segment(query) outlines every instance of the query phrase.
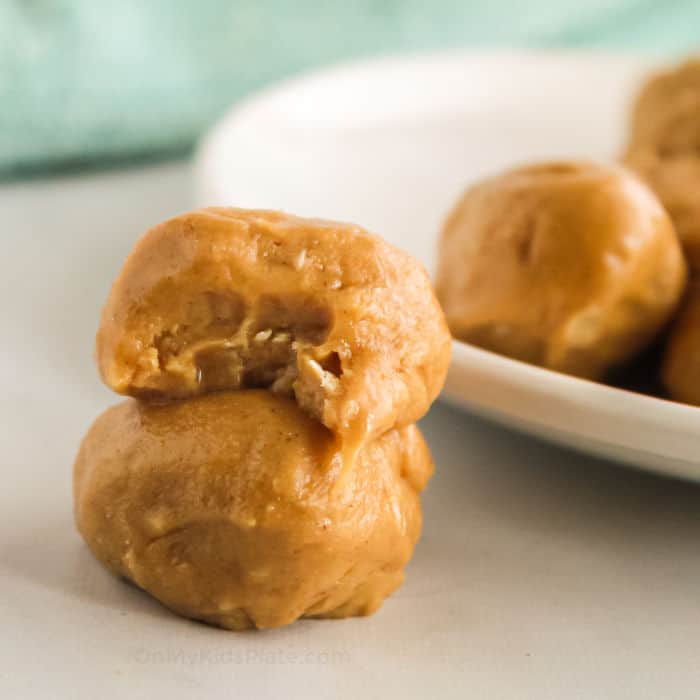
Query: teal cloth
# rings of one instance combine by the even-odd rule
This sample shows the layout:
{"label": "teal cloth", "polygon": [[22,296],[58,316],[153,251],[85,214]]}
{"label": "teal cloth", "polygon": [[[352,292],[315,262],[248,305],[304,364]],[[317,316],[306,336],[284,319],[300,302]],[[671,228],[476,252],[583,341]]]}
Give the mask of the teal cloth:
{"label": "teal cloth", "polygon": [[700,7],[698,0],[433,0],[5,0],[0,0],[0,177],[85,165],[103,165],[132,158],[184,153],[203,130],[235,100],[270,81],[326,62],[377,53],[456,46],[594,46],[676,54],[691,50],[699,39]]}

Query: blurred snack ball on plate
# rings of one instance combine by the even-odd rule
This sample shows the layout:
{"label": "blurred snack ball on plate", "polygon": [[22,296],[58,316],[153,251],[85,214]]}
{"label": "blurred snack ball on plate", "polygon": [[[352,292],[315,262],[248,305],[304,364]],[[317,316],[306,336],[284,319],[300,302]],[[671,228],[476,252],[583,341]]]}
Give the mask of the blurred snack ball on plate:
{"label": "blurred snack ball on plate", "polygon": [[691,267],[700,268],[700,58],[694,58],[670,69],[652,76],[642,88],[633,109],[628,147],[624,158],[627,165],[635,170],[656,192],[673,220]]}
{"label": "blurred snack ball on plate", "polygon": [[445,222],[440,242],[436,289],[454,337],[516,359],[585,378],[600,379],[612,368],[623,364],[649,344],[670,320],[686,285],[686,264],[672,223],[654,193],[623,167],[576,161],[543,163],[516,168],[479,182],[465,192]]}
{"label": "blurred snack ball on plate", "polygon": [[687,294],[669,335],[664,352],[662,374],[662,382],[672,399],[685,403],[700,405],[700,275],[692,274]]}
{"label": "blurred snack ball on plate", "polygon": [[656,192],[673,220],[690,267],[691,281],[683,306],[670,332],[663,360],[662,380],[670,396],[679,401],[700,405],[700,58],[694,58],[651,77],[642,88],[633,108],[628,149],[625,158],[626,163],[640,174]]}

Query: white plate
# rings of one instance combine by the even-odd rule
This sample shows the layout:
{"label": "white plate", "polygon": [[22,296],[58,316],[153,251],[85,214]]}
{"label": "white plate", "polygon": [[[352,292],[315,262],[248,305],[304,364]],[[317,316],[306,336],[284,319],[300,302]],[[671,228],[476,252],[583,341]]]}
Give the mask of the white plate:
{"label": "white plate", "polygon": [[[232,110],[202,143],[197,162],[198,203],[205,205],[223,204],[284,209],[295,213],[358,222],[418,257],[432,272],[438,230],[445,212],[469,181],[523,160],[563,157],[614,158],[622,146],[628,104],[642,77],[657,65],[640,57],[584,53],[490,53],[452,52],[405,58],[387,58],[350,64],[302,77],[262,93]],[[578,379],[523,364],[456,342],[445,395],[450,401],[536,435],[626,463],[677,476],[700,479],[700,413],[698,409]]]}

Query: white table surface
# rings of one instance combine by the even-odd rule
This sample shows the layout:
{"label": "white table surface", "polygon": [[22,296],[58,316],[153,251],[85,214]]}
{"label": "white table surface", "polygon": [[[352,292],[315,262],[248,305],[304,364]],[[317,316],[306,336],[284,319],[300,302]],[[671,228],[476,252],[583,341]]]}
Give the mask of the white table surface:
{"label": "white table surface", "polygon": [[99,310],[111,282],[134,239],[146,227],[191,205],[190,167],[179,164],[142,170],[0,186],[0,221],[4,255],[0,256],[0,361],[0,477],[0,698],[383,698],[698,698],[700,687],[700,489],[694,485],[646,475],[539,443],[440,404],[421,422],[438,466],[424,498],[425,527],[405,584],[374,617],[342,621],[308,621],[267,633],[229,633],[176,618],[133,588],[111,578],[93,560],[72,526],[71,467],[80,437],[96,414],[116,399],[99,382],[92,361],[92,346]]}

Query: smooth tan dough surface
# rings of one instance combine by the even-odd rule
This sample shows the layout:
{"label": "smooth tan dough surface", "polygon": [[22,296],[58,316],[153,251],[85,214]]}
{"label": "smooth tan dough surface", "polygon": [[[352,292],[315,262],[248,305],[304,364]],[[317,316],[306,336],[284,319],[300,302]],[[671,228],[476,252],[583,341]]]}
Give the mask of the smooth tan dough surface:
{"label": "smooth tan dough surface", "polygon": [[108,386],[118,392],[148,399],[188,397],[214,390],[263,387],[294,397],[305,410],[339,435],[353,434],[358,445],[365,437],[410,424],[424,414],[444,383],[450,352],[450,335],[426,272],[414,259],[354,225],[294,217],[280,212],[220,208],[190,212],[150,229],[137,243],[114,284],[105,307],[97,338],[96,354],[101,375]]}
{"label": "smooth tan dough surface", "polygon": [[302,412],[294,402],[262,390],[217,393],[178,403],[151,406],[131,399],[108,410],[98,418],[83,441],[75,465],[74,491],[76,524],[95,555],[114,573],[128,578],[180,614],[232,629],[276,627],[303,617],[342,617],[372,613],[403,580],[403,569],[411,555],[421,527],[420,493],[433,469],[427,448],[416,426],[390,431],[362,449],[340,488],[336,473],[324,469],[335,443],[327,430]]}
{"label": "smooth tan dough surface", "polygon": [[696,58],[651,77],[642,88],[633,109],[630,138],[625,160],[626,164],[638,172],[656,192],[673,220],[692,268],[700,268],[700,155],[700,58]]}
{"label": "smooth tan dough surface", "polygon": [[670,331],[664,353],[662,375],[663,383],[671,398],[677,401],[691,404],[700,405],[700,273],[693,273],[684,302]]}
{"label": "smooth tan dough surface", "polygon": [[514,169],[481,182],[467,190],[446,221],[440,242],[437,291],[453,335],[465,341],[523,361],[587,378],[598,379],[645,347],[669,320],[683,292],[687,269],[671,222],[655,196],[637,178],[622,168],[585,162],[543,163]]}
{"label": "smooth tan dough surface", "polygon": [[700,57],[688,59],[681,64],[660,72],[650,78],[643,86],[638,96],[633,109],[630,142],[640,145],[645,144],[653,146],[661,156],[686,153],[693,151],[700,154],[700,61]]}

